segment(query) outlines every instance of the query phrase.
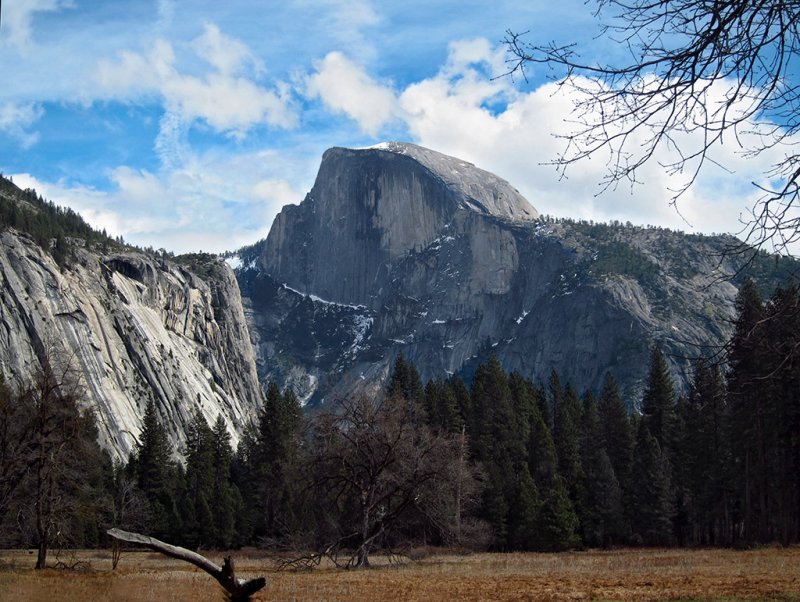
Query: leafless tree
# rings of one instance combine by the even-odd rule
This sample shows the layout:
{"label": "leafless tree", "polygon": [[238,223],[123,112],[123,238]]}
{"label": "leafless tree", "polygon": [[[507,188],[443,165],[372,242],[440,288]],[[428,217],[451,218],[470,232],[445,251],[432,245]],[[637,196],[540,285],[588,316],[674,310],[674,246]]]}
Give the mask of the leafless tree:
{"label": "leafless tree", "polygon": [[[320,496],[320,503],[328,504],[332,539],[324,545],[325,553],[342,567],[368,567],[370,553],[384,537],[391,535],[416,510],[431,516],[440,516],[447,513],[441,508],[454,508],[442,493],[443,486],[452,498],[458,485],[465,489],[467,477],[459,464],[461,449],[458,438],[434,433],[417,421],[418,415],[411,403],[401,398],[386,398],[378,400],[360,399],[342,401],[340,412],[320,416],[315,424],[313,462],[316,478],[315,487]],[[345,549],[351,552],[345,561],[339,562],[339,553]]]}
{"label": "leafless tree", "polygon": [[52,352],[41,358],[41,365],[35,374],[32,382],[23,393],[22,397],[30,409],[32,434],[30,462],[33,480],[35,519],[38,548],[36,568],[44,568],[49,547],[58,529],[60,516],[71,509],[66,507],[67,489],[80,482],[81,476],[75,470],[75,455],[81,452],[80,447],[87,429],[86,418],[80,414],[77,404],[83,392],[80,378],[70,358],[64,358]]}
{"label": "leafless tree", "polygon": [[553,161],[562,171],[580,159],[608,152],[608,170],[603,183],[609,188],[623,182],[636,182],[637,171],[661,150],[671,153],[665,167],[671,172],[684,174],[683,183],[674,190],[673,202],[694,184],[702,170],[715,162],[714,151],[720,144],[735,144],[746,157],[755,157],[770,149],[781,153],[758,186],[761,194],[750,215],[743,218],[742,238],[754,246],[783,251],[800,239],[800,212],[797,207],[800,190],[800,155],[795,150],[800,130],[800,88],[797,81],[800,7],[798,0],[596,0],[603,37],[619,42],[627,51],[628,59],[616,64],[582,60],[575,44],[528,42],[525,33],[509,32],[505,40],[509,54],[510,74],[524,75],[529,67],[538,64],[549,66],[554,80],[576,92],[575,131],[566,137],[565,151]]}
{"label": "leafless tree", "polygon": [[70,356],[49,347],[41,354],[38,367],[29,380],[19,383],[15,390],[5,386],[0,387],[0,484],[0,529],[4,539],[19,542],[33,541],[38,549],[36,568],[45,568],[50,547],[55,544],[70,544],[69,535],[81,528],[82,521],[93,519],[83,513],[92,511],[91,504],[75,505],[77,500],[86,492],[102,463],[92,416],[86,412],[81,412],[78,405],[83,393],[79,374]]}

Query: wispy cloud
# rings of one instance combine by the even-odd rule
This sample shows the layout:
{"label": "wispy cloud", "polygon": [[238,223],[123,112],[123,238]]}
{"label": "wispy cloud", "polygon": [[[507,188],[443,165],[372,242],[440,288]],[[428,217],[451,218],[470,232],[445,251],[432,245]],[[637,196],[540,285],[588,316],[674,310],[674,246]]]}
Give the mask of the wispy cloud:
{"label": "wispy cloud", "polygon": [[4,41],[7,45],[19,51],[30,45],[32,41],[32,23],[36,13],[58,11],[75,6],[71,0],[16,0],[12,2],[6,2],[3,6],[2,18],[3,30],[0,34],[0,41]]}
{"label": "wispy cloud", "polygon": [[41,107],[32,103],[20,103],[6,102],[0,104],[0,131],[5,133],[17,141],[23,149],[28,149],[38,141],[39,137],[38,133],[30,131],[31,126],[41,118],[43,111]]}

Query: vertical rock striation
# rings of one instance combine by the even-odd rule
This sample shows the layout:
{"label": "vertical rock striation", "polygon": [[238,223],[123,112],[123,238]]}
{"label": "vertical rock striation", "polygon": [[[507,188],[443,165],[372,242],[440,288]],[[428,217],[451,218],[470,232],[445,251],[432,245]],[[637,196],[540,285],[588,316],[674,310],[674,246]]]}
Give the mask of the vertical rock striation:
{"label": "vertical rock striation", "polygon": [[211,257],[196,259],[193,268],[132,251],[103,255],[83,247],[78,239],[71,242],[74,259],[61,269],[31,238],[10,229],[0,232],[0,353],[3,375],[8,382],[23,384],[38,366],[43,353],[71,363],[79,372],[86,394],[84,405],[95,411],[102,442],[115,458],[126,459],[135,447],[145,404],[152,397],[178,451],[185,439],[185,428],[198,408],[212,424],[219,414],[224,418],[235,443],[261,401],[260,388],[237,282],[228,266]]}

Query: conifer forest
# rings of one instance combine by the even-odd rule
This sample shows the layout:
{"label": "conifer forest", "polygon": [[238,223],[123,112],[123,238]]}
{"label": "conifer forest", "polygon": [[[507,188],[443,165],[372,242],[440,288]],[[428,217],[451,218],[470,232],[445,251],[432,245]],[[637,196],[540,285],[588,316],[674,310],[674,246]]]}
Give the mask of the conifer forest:
{"label": "conifer forest", "polygon": [[384,395],[377,399],[345,399],[331,412],[304,413],[295,394],[270,383],[259,414],[235,450],[222,419],[211,425],[198,413],[178,458],[151,402],[145,414],[139,446],[126,463],[113,463],[97,444],[93,415],[78,410],[81,388],[59,361],[44,362],[35,380],[22,387],[0,382],[0,547],[38,547],[38,563],[44,566],[49,548],[109,546],[104,532],[112,526],[138,531],[193,549],[226,549],[248,546],[326,555],[343,566],[367,566],[370,553],[425,543],[467,549],[556,551],[586,547],[637,546],[747,546],[775,542],[790,544],[800,541],[800,356],[800,290],[793,282],[764,299],[749,280],[739,292],[734,333],[723,354],[695,359],[691,388],[682,396],[675,391],[661,348],[652,348],[645,390],[639,399],[624,399],[611,373],[595,391],[579,392],[553,372],[543,384],[504,370],[495,356],[477,369],[470,384],[456,377],[422,383],[413,364],[399,355]]}

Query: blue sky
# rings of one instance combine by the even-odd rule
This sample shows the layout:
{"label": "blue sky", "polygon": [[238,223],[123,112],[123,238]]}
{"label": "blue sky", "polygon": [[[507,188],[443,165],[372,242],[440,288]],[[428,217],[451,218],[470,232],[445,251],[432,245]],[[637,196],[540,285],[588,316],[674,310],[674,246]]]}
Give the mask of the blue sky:
{"label": "blue sky", "polygon": [[612,56],[622,50],[598,34],[590,8],[580,0],[474,1],[286,0],[282,1],[128,0],[4,0],[0,28],[0,171],[24,187],[34,187],[46,197],[80,211],[92,224],[137,244],[179,252],[232,250],[266,236],[273,219],[283,204],[300,202],[313,183],[322,152],[332,146],[367,146],[386,140],[407,140],[465,159],[508,179],[541,213],[607,221],[613,219],[705,232],[737,231],[739,215],[755,197],[751,185],[772,159],[769,155],[745,162],[731,148],[722,152],[737,177],[712,169],[681,202],[682,217],[669,205],[670,190],[681,176],[663,172],[655,162],[640,174],[644,184],[596,195],[604,168],[600,159],[585,163],[563,180],[547,162],[559,153],[573,100],[546,80],[545,73],[530,70],[528,82],[503,77],[506,55],[501,41],[506,30],[527,31],[530,41],[580,41],[588,58]]}

